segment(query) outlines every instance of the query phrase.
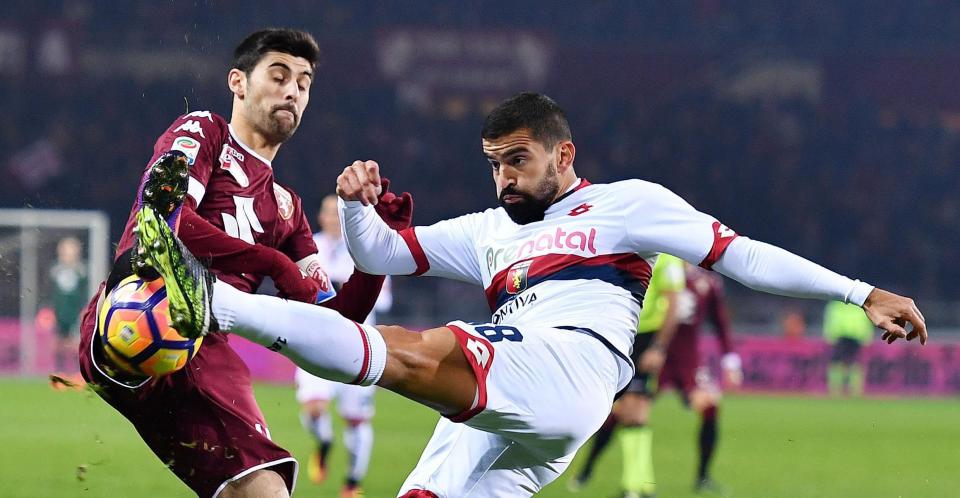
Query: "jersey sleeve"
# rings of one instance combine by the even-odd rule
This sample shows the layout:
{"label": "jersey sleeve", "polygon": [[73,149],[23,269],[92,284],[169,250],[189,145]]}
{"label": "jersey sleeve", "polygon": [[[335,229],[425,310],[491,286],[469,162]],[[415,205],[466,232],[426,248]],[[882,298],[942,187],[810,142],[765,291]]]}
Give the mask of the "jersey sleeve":
{"label": "jersey sleeve", "polygon": [[737,234],[710,215],[698,211],[680,197],[664,187],[639,180],[629,180],[618,183],[615,193],[621,200],[627,231],[627,236],[637,253],[661,253],[670,254],[710,270],[732,241],[736,238]]}
{"label": "jersey sleeve", "polygon": [[159,156],[164,153],[176,150],[184,153],[190,166],[188,190],[188,198],[194,207],[198,206],[204,197],[206,187],[220,154],[219,145],[223,143],[227,128],[226,122],[219,116],[209,111],[195,111],[178,117],[155,142],[153,156],[148,164],[153,164]]}
{"label": "jersey sleeve", "polygon": [[416,275],[422,275],[444,277],[475,284],[482,284],[481,272],[476,253],[476,240],[483,214],[475,213],[439,222],[433,225],[412,227],[399,232],[413,256],[417,266]]}

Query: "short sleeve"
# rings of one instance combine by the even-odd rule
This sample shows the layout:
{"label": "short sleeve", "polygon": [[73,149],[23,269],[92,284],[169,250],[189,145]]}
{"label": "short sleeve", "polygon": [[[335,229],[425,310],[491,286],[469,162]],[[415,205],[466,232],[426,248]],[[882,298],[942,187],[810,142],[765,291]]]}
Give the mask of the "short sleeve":
{"label": "short sleeve", "polygon": [[483,284],[476,252],[476,236],[484,214],[475,213],[443,221],[427,226],[412,227],[401,231],[400,233],[411,252],[417,265],[416,275],[436,276],[450,278],[476,284]]}

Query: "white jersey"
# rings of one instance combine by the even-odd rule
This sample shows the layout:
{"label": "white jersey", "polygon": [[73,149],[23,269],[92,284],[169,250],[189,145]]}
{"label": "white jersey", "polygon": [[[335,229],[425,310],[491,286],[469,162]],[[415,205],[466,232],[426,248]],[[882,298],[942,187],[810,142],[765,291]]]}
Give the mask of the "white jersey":
{"label": "white jersey", "polygon": [[629,355],[643,298],[658,254],[667,252],[709,268],[737,235],[712,217],[696,210],[682,199],[660,185],[640,180],[629,180],[608,184],[591,184],[585,180],[580,181],[548,209],[542,221],[522,225],[514,224],[502,207],[400,232],[417,264],[417,274],[451,278],[482,285],[495,323],[557,327],[576,327],[592,330],[625,356]]}
{"label": "white jersey", "polygon": [[[316,232],[312,237],[318,248],[317,254],[321,266],[325,271],[331,282],[339,287],[349,279],[354,270],[354,263],[348,251],[344,240],[340,237],[332,237],[322,232]],[[387,277],[373,309],[363,323],[370,325],[376,325],[376,313],[389,311],[392,305],[392,293],[390,277]]]}

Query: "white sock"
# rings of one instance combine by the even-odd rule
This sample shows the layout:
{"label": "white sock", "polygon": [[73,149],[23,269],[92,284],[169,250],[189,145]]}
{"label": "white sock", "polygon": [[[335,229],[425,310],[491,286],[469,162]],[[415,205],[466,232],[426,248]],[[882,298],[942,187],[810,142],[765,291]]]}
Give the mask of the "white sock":
{"label": "white sock", "polygon": [[319,417],[313,417],[305,412],[301,412],[301,422],[304,428],[316,439],[318,443],[328,443],[332,442],[333,436],[332,417],[328,412],[324,411]]}
{"label": "white sock", "polygon": [[358,482],[362,480],[367,472],[372,451],[374,436],[372,426],[367,420],[355,426],[347,424],[344,434],[344,443],[350,458],[350,464],[348,477]]}
{"label": "white sock", "polygon": [[249,294],[240,291],[219,279],[214,285],[212,311],[222,330],[236,334],[284,355],[309,373],[333,381],[363,385],[372,385],[379,381],[384,369],[386,360],[386,345],[378,329],[351,321],[332,310],[315,305],[286,300],[270,296]]}

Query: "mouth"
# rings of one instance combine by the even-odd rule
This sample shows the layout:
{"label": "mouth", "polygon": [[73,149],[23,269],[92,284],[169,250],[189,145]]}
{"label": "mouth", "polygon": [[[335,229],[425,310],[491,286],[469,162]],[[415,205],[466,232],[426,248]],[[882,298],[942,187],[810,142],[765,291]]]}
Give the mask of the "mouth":
{"label": "mouth", "polygon": [[524,201],[524,197],[520,195],[509,194],[502,197],[502,201],[507,204],[513,204]]}
{"label": "mouth", "polygon": [[278,109],[273,112],[278,118],[283,117],[288,117],[291,121],[296,122],[296,115],[293,111],[286,109]]}

